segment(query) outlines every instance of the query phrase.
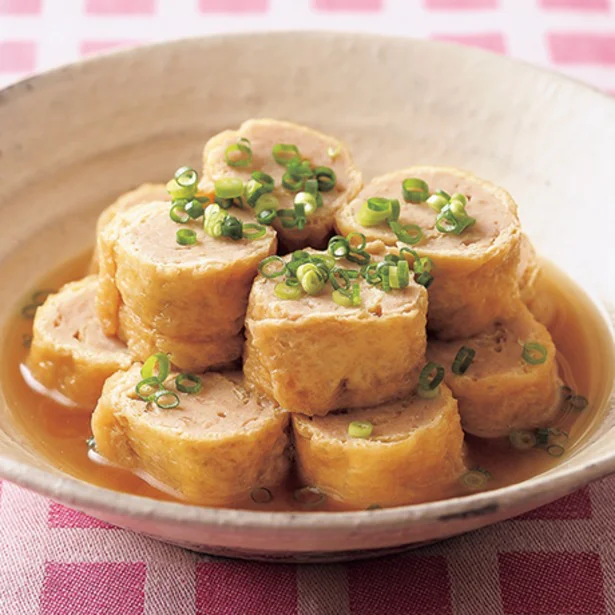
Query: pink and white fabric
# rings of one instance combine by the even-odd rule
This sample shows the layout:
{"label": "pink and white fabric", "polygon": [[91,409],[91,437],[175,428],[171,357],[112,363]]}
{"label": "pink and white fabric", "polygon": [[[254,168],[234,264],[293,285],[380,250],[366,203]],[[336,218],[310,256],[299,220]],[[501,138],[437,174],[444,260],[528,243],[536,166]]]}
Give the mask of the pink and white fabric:
{"label": "pink and white fabric", "polygon": [[[0,615],[358,615],[382,613],[397,615],[615,615],[615,477],[595,484],[554,504],[517,519],[402,556],[369,562],[344,565],[297,567],[235,562],[200,556],[112,527],[7,483],[0,484]],[[114,47],[209,33],[287,29],[317,29],[376,32],[455,41],[484,48],[560,70],[615,94],[615,0],[0,0],[0,86],[26,75]]]}

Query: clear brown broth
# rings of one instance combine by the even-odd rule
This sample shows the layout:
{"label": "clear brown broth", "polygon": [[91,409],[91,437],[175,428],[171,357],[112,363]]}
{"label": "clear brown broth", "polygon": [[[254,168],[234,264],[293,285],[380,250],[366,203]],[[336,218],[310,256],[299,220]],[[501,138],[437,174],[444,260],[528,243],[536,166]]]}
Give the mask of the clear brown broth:
{"label": "clear brown broth", "polygon": [[[562,412],[555,426],[569,433],[565,454],[558,458],[551,457],[543,450],[538,449],[522,452],[512,449],[507,440],[484,440],[466,436],[470,468],[477,466],[487,469],[491,475],[487,488],[494,489],[520,482],[548,470],[564,460],[586,437],[599,419],[605,401],[604,386],[610,366],[596,354],[592,342],[599,326],[588,317],[584,295],[553,267],[547,265],[541,280],[541,291],[549,293],[557,308],[557,313],[550,330],[558,350],[558,363],[562,380],[578,393],[590,399],[589,407],[581,413]],[[32,390],[21,375],[20,367],[27,355],[24,339],[31,335],[32,321],[26,318],[17,309],[17,314],[7,328],[1,370],[1,376],[7,402],[20,428],[34,445],[59,469],[79,479],[113,490],[164,500],[181,501],[155,487],[129,471],[97,463],[88,454],[86,439],[91,436],[90,413],[68,408]],[[267,504],[256,504],[250,499],[237,503],[236,508],[267,510],[304,510],[293,498],[293,491],[300,486],[296,477],[291,476],[286,484],[275,490],[273,501]],[[37,288],[56,289],[65,283],[83,277],[87,272],[91,254],[84,254],[43,278]],[[342,503],[326,500],[318,510],[348,510]],[[463,495],[469,492],[460,484],[451,489],[450,497]]]}

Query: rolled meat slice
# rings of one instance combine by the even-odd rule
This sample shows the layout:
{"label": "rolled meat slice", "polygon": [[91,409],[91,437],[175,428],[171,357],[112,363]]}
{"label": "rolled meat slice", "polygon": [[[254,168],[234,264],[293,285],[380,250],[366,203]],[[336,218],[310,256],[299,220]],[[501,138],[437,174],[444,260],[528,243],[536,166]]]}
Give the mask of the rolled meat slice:
{"label": "rolled meat slice", "polygon": [[[511,315],[511,306],[519,296],[518,269],[521,233],[516,204],[505,190],[470,174],[453,168],[426,166],[415,166],[381,176],[366,185],[357,198],[339,211],[336,217],[336,225],[340,233],[361,232],[372,242],[382,242],[393,250],[410,246],[422,257],[429,257],[433,263],[433,282],[429,287],[428,329],[443,339],[452,339],[478,333],[497,319]],[[458,193],[467,197],[466,213],[475,219],[475,223],[458,234],[442,232],[436,228],[437,212],[424,202],[419,204],[403,201],[402,182],[408,178],[419,178],[427,183],[430,191],[443,190],[450,195]],[[399,221],[401,225],[418,225],[423,233],[419,243],[409,246],[401,241],[386,221],[374,226],[364,226],[358,222],[357,215],[364,203],[373,196],[399,200],[401,204]]]}
{"label": "rolled meat slice", "polygon": [[202,389],[191,394],[178,391],[175,381],[178,372],[172,372],[164,386],[178,396],[178,407],[164,409],[152,402],[145,402],[137,396],[135,387],[141,381],[140,364],[135,364],[130,370],[113,375],[106,383],[100,400],[92,417],[92,428],[97,452],[111,462],[127,469],[141,471],[161,482],[190,503],[213,506],[232,506],[242,501],[256,488],[270,488],[283,481],[289,471],[288,438],[288,414],[267,399],[245,390],[241,373],[207,373],[201,377]]}
{"label": "rolled meat slice", "polygon": [[92,411],[100,395],[105,380],[113,373],[130,367],[133,361],[125,345],[116,339],[108,337],[104,334],[95,313],[95,299],[97,288],[97,276],[89,276],[82,280],[65,285],[57,294],[50,295],[42,306],[37,310],[33,327],[33,337],[27,365],[34,379],[48,389],[56,390],[79,406]]}
{"label": "rolled meat slice", "polygon": [[[309,161],[312,167],[327,166],[335,172],[336,180],[335,185],[331,190],[321,192],[322,204],[315,212],[307,217],[305,228],[284,228],[279,219],[274,222],[283,250],[288,251],[309,246],[320,249],[324,248],[333,228],[335,212],[343,205],[356,196],[362,184],[361,173],[355,165],[347,147],[335,138],[294,123],[269,119],[247,120],[236,130],[227,130],[211,138],[205,146],[203,156],[205,177],[214,182],[225,177],[240,177],[245,183],[249,180],[253,171],[262,171],[274,178],[276,187],[272,193],[279,199],[279,208],[293,210],[295,193],[282,187],[281,181],[287,168],[277,163],[272,154],[273,147],[278,144],[295,145],[303,159]],[[225,153],[228,147],[237,143],[239,139],[248,139],[253,153],[251,165],[244,167],[232,167],[227,164]]]}
{"label": "rolled meat slice", "polygon": [[[548,426],[558,409],[561,396],[561,389],[556,358],[556,350],[550,335],[544,326],[537,321],[520,301],[516,308],[517,315],[511,319],[496,323],[483,333],[456,341],[429,341],[427,355],[430,360],[443,366],[446,370],[444,379],[458,401],[463,428],[467,433],[486,438],[505,436],[516,430]],[[476,353],[466,372],[454,373],[453,365],[458,354],[463,347]]]}
{"label": "rolled meat slice", "polygon": [[[226,237],[214,238],[204,232],[202,222],[192,221],[180,227],[169,218],[169,203],[158,202],[139,205],[115,217],[99,236],[100,282],[97,298],[97,311],[105,331],[127,341],[137,357],[145,361],[153,345],[160,351],[171,353],[174,365],[189,371],[201,371],[224,362],[239,358],[243,324],[250,288],[260,260],[276,251],[276,232],[268,226],[262,238],[234,240]],[[176,230],[187,227],[193,229],[197,236],[197,244],[183,246],[176,242]],[[232,214],[244,222],[252,217],[245,211],[233,210]],[[190,354],[194,357],[185,360],[181,358]]]}
{"label": "rolled meat slice", "polygon": [[[464,473],[464,437],[455,400],[446,386],[441,384],[437,397],[429,399],[413,396],[403,400],[374,407],[332,413],[324,417],[310,417],[298,414],[292,416],[293,427],[299,476],[305,484],[319,489],[329,496],[352,508],[385,507],[419,503],[449,496],[456,491],[457,482]],[[368,430],[373,427],[368,437],[353,437],[351,423]]]}
{"label": "rolled meat slice", "polygon": [[549,293],[544,290],[541,286],[542,268],[535,250],[527,235],[522,234],[521,241],[519,270],[519,286],[521,299],[529,309],[537,320],[548,327],[554,321],[557,309],[555,304]]}
{"label": "rolled meat slice", "polygon": [[[117,214],[127,210],[139,204],[150,202],[171,200],[164,184],[145,183],[132,190],[123,194],[119,197],[101,213],[97,221],[96,228],[96,236],[98,236]],[[99,266],[99,257],[96,249],[90,266],[91,273],[97,273]]]}
{"label": "rolled meat slice", "polygon": [[[361,305],[357,307],[348,307],[334,303],[331,286],[327,285],[319,295],[305,295],[296,300],[281,299],[276,293],[278,278],[268,279],[260,275],[255,280],[250,296],[246,322],[246,344],[244,356],[244,371],[246,380],[290,411],[311,415],[324,415],[335,409],[375,405],[410,394],[418,381],[418,369],[423,363],[426,344],[426,328],[427,292],[411,278],[408,287],[387,292],[367,283],[363,277],[358,278]],[[357,269],[356,265],[342,258],[337,261],[337,266],[346,269]]]}

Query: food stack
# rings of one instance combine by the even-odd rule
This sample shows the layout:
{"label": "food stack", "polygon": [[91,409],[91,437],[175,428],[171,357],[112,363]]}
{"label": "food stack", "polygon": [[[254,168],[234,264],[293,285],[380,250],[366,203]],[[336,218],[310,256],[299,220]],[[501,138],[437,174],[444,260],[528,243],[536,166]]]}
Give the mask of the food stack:
{"label": "food stack", "polygon": [[94,267],[99,274],[64,287],[37,311],[29,366],[34,377],[81,406],[96,407],[91,421],[97,453],[109,462],[153,478],[187,501],[212,506],[236,506],[250,497],[259,505],[284,497],[282,486],[293,483],[295,499],[319,506],[328,499],[348,508],[373,508],[429,501],[457,493],[464,482],[473,488],[484,473],[467,467],[463,430],[482,437],[497,437],[546,424],[555,409],[559,393],[554,347],[546,328],[535,320],[522,301],[519,288],[522,279],[526,301],[535,301],[536,264],[528,241],[521,259],[522,239],[515,203],[504,190],[457,169],[415,166],[374,179],[365,188],[347,147],[332,137],[298,125],[274,120],[251,120],[211,138],[205,147],[203,176],[184,166],[166,186],[147,184],[123,196],[100,216]]}

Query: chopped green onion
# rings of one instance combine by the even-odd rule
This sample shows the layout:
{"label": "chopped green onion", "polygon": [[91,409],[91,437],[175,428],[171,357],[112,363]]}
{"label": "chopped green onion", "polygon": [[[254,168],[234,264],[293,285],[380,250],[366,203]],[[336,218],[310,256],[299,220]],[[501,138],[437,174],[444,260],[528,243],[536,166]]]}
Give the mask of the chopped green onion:
{"label": "chopped green onion", "polygon": [[154,401],[156,392],[161,390],[164,384],[156,377],[150,377],[142,380],[136,385],[135,391],[138,397],[142,400],[148,402]]}
{"label": "chopped green onion", "polygon": [[452,370],[455,375],[463,375],[471,365],[477,352],[472,348],[466,346],[462,346],[457,353],[452,364]]}
{"label": "chopped green onion", "polygon": [[442,382],[445,372],[444,367],[434,362],[428,362],[423,368],[419,377],[419,384],[423,389],[433,390]]}
{"label": "chopped green onion", "polygon": [[305,227],[306,221],[306,217],[305,206],[303,202],[299,201],[294,203],[294,207],[296,226],[300,231]]}
{"label": "chopped green onion", "polygon": [[442,196],[437,194],[433,194],[427,198],[426,203],[430,208],[439,213],[449,202],[447,199]]}
{"label": "chopped green onion", "polygon": [[565,451],[564,447],[560,445],[556,444],[551,444],[546,448],[546,452],[551,456],[555,457],[559,457],[563,455]]}
{"label": "chopped green onion", "polygon": [[350,250],[350,247],[346,238],[339,235],[335,235],[329,240],[328,245],[328,250],[329,254],[335,258],[342,258],[347,256]]}
{"label": "chopped green onion", "polygon": [[202,203],[196,199],[191,199],[185,206],[185,210],[188,214],[191,219],[197,219],[201,217],[204,213],[204,209]]}
{"label": "chopped green onion", "polygon": [[353,438],[366,439],[370,437],[373,431],[373,424],[368,421],[351,421],[348,426],[348,435]]}
{"label": "chopped green onion", "polygon": [[241,221],[237,218],[231,215],[227,215],[222,224],[221,231],[221,236],[228,237],[236,241],[241,239],[243,236],[244,226]]}
{"label": "chopped green onion", "polygon": [[195,231],[191,229],[179,229],[176,233],[176,240],[177,244],[184,246],[193,245],[197,243],[197,235]]}
{"label": "chopped green onion", "polygon": [[222,236],[222,227],[224,222],[229,215],[229,214],[225,211],[217,204],[213,204],[208,207],[205,210],[203,223],[205,232],[213,238]]}
{"label": "chopped green onion", "polygon": [[305,182],[304,177],[296,177],[286,172],[282,178],[282,186],[286,189],[293,192],[297,192],[302,190],[304,186]]}
{"label": "chopped green onion", "polygon": [[367,251],[363,250],[353,249],[351,248],[346,258],[349,261],[358,264],[362,266],[369,264],[371,259],[370,255]]}
{"label": "chopped green onion", "polygon": [[327,150],[327,155],[333,160],[338,157],[341,152],[341,145],[337,145],[336,147],[330,146]]}
{"label": "chopped green onion", "polygon": [[178,185],[183,188],[190,188],[198,184],[198,174],[193,168],[186,166],[180,168],[175,172],[174,179]]}
{"label": "chopped green onion", "polygon": [[356,282],[352,284],[352,298],[353,306],[357,307],[361,305],[360,285]]}
{"label": "chopped green onion", "polygon": [[273,500],[273,496],[272,492],[268,489],[263,487],[259,487],[252,490],[251,495],[252,501],[258,504],[265,504],[269,503]]}
{"label": "chopped green onion", "polygon": [[391,212],[390,200],[378,197],[372,197],[362,204],[356,215],[356,219],[361,225],[366,227],[375,226],[387,220]]}
{"label": "chopped green onion", "polygon": [[237,141],[237,143],[228,146],[225,151],[225,159],[228,166],[235,167],[246,167],[251,164],[253,155],[250,140],[243,138]]}
{"label": "chopped green onion", "polygon": [[436,218],[436,229],[442,233],[459,235],[467,228],[471,226],[476,222],[475,218],[471,217],[465,213],[465,210],[459,201],[456,201],[445,205]]}
{"label": "chopped green onion", "polygon": [[243,238],[250,240],[256,240],[261,238],[265,235],[267,231],[265,227],[261,225],[253,223],[243,224]]}
{"label": "chopped green onion", "polygon": [[423,286],[427,289],[431,285],[435,278],[427,271],[423,271],[420,275],[417,276],[415,281],[419,284]]}
{"label": "chopped green onion", "polygon": [[389,225],[391,229],[395,234],[398,240],[399,240],[410,245],[416,245],[423,239],[423,233],[421,229],[418,225],[414,224],[402,225],[396,221],[389,221]]}
{"label": "chopped green onion", "polygon": [[402,193],[404,198],[407,202],[418,203],[423,203],[429,196],[429,188],[426,182],[418,178],[405,178],[402,183]]}
{"label": "chopped green onion", "polygon": [[393,199],[389,201],[390,212],[387,218],[389,222],[398,220],[400,216],[401,208],[399,201],[397,199]]}
{"label": "chopped green onion", "polygon": [[523,347],[522,357],[524,361],[531,365],[536,365],[543,364],[547,358],[547,349],[541,344],[537,342],[526,342]]}
{"label": "chopped green onion", "polygon": [[[177,390],[184,393],[191,394],[196,394],[200,392],[202,388],[202,379],[198,376],[193,374],[187,373],[181,373],[176,377],[175,382]],[[186,384],[187,382],[192,384]]]}
{"label": "chopped green onion", "polygon": [[526,430],[517,430],[509,433],[509,440],[512,446],[517,450],[528,450],[535,447],[538,443],[536,435],[532,431]]}
{"label": "chopped green onion", "polygon": [[[366,246],[367,242],[366,237],[364,234],[357,232],[350,232],[345,239],[350,249],[359,251],[363,250]],[[354,239],[358,239],[358,243],[353,244]]]}
{"label": "chopped green onion", "polygon": [[352,298],[345,294],[341,290],[337,289],[332,292],[332,298],[335,303],[344,307],[353,307],[353,303]]}
{"label": "chopped green onion", "polygon": [[274,291],[275,295],[280,299],[285,300],[297,300],[301,298],[303,294],[303,289],[299,286],[293,286],[289,285],[288,282],[289,281],[276,284]]}
{"label": "chopped green onion", "polygon": [[94,450],[96,446],[95,438],[92,436],[86,439],[86,445],[89,450]]}
{"label": "chopped green onion", "polygon": [[489,472],[481,468],[475,468],[465,473],[461,478],[461,480],[464,486],[472,491],[476,491],[485,489],[488,483],[490,476]]}
{"label": "chopped green onion", "polygon": [[297,270],[296,276],[305,292],[309,295],[317,295],[322,291],[325,285],[326,281],[319,268],[316,264],[308,262],[299,266]]}
{"label": "chopped green onion", "polygon": [[180,402],[179,398],[177,394],[171,391],[165,390],[160,390],[154,394],[154,401],[159,408],[164,409],[171,409],[175,408],[179,406]]}
{"label": "chopped green onion", "polygon": [[468,201],[466,196],[464,194],[460,193],[455,193],[450,196],[449,201],[457,201],[461,203],[464,208],[466,206]]}
{"label": "chopped green onion", "polygon": [[320,166],[313,169],[313,173],[317,180],[319,189],[322,192],[326,192],[331,190],[335,187],[336,181],[336,176],[335,172],[330,167]]}
{"label": "chopped green onion", "polygon": [[451,200],[451,195],[445,191],[441,189],[437,189],[434,193],[435,195],[443,197],[447,202]]}
{"label": "chopped green onion", "polygon": [[281,165],[287,167],[292,160],[300,158],[300,153],[298,147],[292,144],[275,144],[272,149],[272,155],[276,162]]}
{"label": "chopped green onion", "polygon": [[188,202],[186,199],[180,199],[173,201],[172,206],[169,213],[170,217],[174,222],[183,224],[187,223],[190,219],[190,215],[186,212],[185,207]]}
{"label": "chopped green onion", "polygon": [[271,225],[277,217],[277,212],[274,210],[267,210],[267,209],[259,212],[256,217],[258,223],[265,225]]}
{"label": "chopped green onion", "polygon": [[298,204],[303,205],[306,217],[312,214],[316,211],[317,207],[316,199],[314,195],[308,192],[303,191],[297,193],[294,198],[294,204],[296,208]]}
{"label": "chopped green onion", "polygon": [[302,488],[298,489],[293,492],[293,499],[304,507],[312,508],[324,503],[326,496],[318,487],[307,486]]}
{"label": "chopped green onion", "polygon": [[327,254],[313,254],[310,259],[317,264],[321,263],[327,270],[327,272],[335,266],[335,259],[331,256]]}
{"label": "chopped green onion", "polygon": [[166,184],[166,188],[172,199],[172,200],[185,199],[189,199],[193,198],[196,194],[198,190],[198,185],[194,185],[186,187],[180,186],[174,178]]}
{"label": "chopped green onion", "polygon": [[244,192],[245,194],[246,200],[250,206],[254,207],[259,199],[263,196],[273,191],[275,183],[272,177],[265,173],[256,171],[252,173],[252,178],[246,183]]}
{"label": "chopped green onion", "polygon": [[[335,291],[336,290],[341,289],[345,290],[349,290],[351,286],[350,277],[348,274],[348,270],[335,266],[330,270],[329,279]],[[344,283],[343,287],[338,281],[338,277],[342,279]]]}
{"label": "chopped green onion", "polygon": [[284,275],[286,265],[282,258],[275,255],[267,257],[261,261],[258,267],[259,272],[263,277],[270,279]]}
{"label": "chopped green onion", "polygon": [[258,198],[254,206],[254,210],[256,215],[265,210],[272,211],[270,210],[277,211],[279,208],[279,203],[278,198],[274,195],[270,193],[265,193]]}
{"label": "chopped green onion", "polygon": [[161,383],[165,381],[169,375],[170,371],[170,361],[168,355],[164,353],[157,353],[148,357],[141,369],[141,377],[146,380],[151,378],[155,378]]}
{"label": "chopped green onion", "polygon": [[537,442],[537,446],[545,446],[549,443],[550,432],[548,428],[539,428],[534,431]]}
{"label": "chopped green onion", "polygon": [[426,399],[432,399],[438,397],[440,393],[440,387],[439,385],[433,389],[428,389],[421,386],[417,387],[417,393],[419,397]]}
{"label": "chopped green onion", "polygon": [[581,395],[572,395],[567,401],[568,406],[571,410],[576,412],[580,412],[586,409],[589,404],[587,398]]}
{"label": "chopped green onion", "polygon": [[214,185],[215,187],[215,196],[226,199],[231,199],[241,197],[244,191],[244,185],[242,179],[235,177],[226,177],[216,181]]}

